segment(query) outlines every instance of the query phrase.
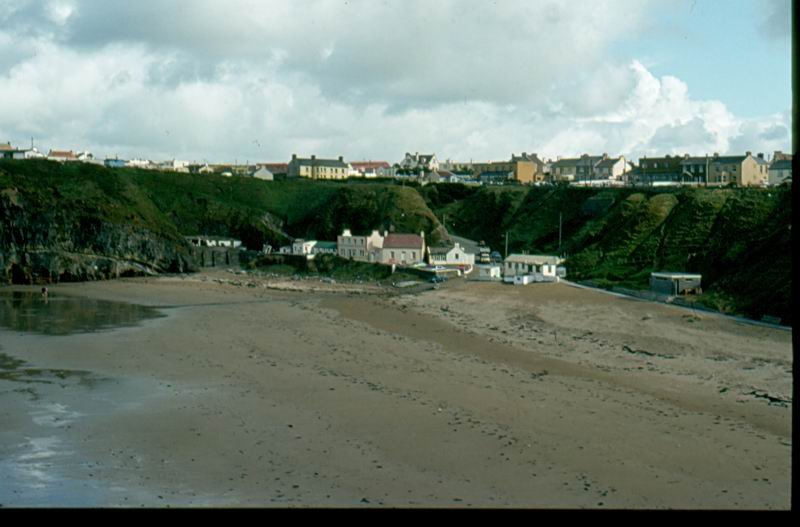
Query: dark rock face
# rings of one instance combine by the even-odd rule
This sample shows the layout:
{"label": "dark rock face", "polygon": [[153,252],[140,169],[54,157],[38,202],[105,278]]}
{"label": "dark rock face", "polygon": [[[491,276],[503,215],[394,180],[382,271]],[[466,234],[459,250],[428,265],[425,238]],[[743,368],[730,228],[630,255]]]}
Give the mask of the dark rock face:
{"label": "dark rock face", "polygon": [[154,233],[149,230],[131,225],[114,223],[96,218],[28,203],[12,189],[0,192],[0,282],[20,284],[47,283],[94,280],[172,272],[183,272],[195,270],[189,246],[184,240]]}

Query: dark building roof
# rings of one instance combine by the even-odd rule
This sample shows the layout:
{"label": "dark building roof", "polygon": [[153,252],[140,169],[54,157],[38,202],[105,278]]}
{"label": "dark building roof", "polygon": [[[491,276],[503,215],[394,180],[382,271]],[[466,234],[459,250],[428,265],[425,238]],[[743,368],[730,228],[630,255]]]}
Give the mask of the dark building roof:
{"label": "dark building roof", "polygon": [[597,165],[597,168],[611,168],[617,163],[621,160],[621,156],[617,158],[610,158],[601,160]]}
{"label": "dark building roof", "polygon": [[711,159],[711,163],[730,164],[741,164],[748,156],[716,156]]}
{"label": "dark building roof", "polygon": [[346,168],[349,166],[341,160],[336,159],[302,158],[297,158],[292,161],[296,161],[300,166],[302,166],[342,168]]}
{"label": "dark building roof", "polygon": [[793,168],[793,164],[792,160],[783,159],[772,162],[770,169],[781,170],[788,170]]}
{"label": "dark building roof", "polygon": [[446,254],[455,248],[454,244],[451,246],[433,246],[429,247],[430,253],[433,254]]}

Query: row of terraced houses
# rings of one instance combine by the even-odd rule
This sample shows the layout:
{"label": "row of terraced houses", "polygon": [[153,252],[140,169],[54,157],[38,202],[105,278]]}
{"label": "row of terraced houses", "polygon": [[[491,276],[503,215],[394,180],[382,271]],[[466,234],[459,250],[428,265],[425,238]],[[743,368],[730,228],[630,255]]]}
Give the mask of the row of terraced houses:
{"label": "row of terraced houses", "polygon": [[451,182],[486,185],[499,184],[531,184],[535,185],[565,183],[580,186],[624,186],[703,185],[770,186],[792,181],[793,155],[777,151],[768,159],[763,153],[738,155],[668,155],[661,157],[641,157],[636,164],[621,156],[583,154],[579,157],[544,160],[535,153],[512,154],[508,160],[479,162],[440,161],[435,154],[407,153],[399,162],[392,164],[386,161],[345,161],[344,157],[326,158],[313,155],[306,158],[294,154],[288,163],[268,163],[221,165],[200,164],[174,160],[158,163],[142,159],[95,159],[91,152],[76,152],[64,150],[51,150],[46,156],[32,146],[28,149],[17,149],[8,144],[0,144],[0,158],[27,159],[45,158],[60,162],[85,162],[101,164],[111,168],[129,167],[183,172],[216,174],[232,177],[236,176],[253,177],[268,181],[286,178],[303,178],[315,180],[337,180],[355,177],[370,178],[402,178],[426,183]]}

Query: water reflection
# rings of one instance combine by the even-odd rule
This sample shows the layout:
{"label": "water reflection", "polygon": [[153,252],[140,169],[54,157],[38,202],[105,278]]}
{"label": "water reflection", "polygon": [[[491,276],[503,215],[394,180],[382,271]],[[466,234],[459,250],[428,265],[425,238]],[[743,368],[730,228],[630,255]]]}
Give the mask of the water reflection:
{"label": "water reflection", "polygon": [[135,326],[145,320],[165,316],[153,308],[132,304],[99,300],[81,297],[55,295],[51,293],[44,295],[38,292],[0,291],[0,327],[46,335],[66,335],[76,333],[86,333],[107,330],[112,328]]}

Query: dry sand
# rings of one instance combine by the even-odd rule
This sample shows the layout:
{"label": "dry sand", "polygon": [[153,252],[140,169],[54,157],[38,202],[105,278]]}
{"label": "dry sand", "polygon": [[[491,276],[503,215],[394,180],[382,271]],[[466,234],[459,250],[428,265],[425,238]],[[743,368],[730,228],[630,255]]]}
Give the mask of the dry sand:
{"label": "dry sand", "polygon": [[49,337],[0,330],[1,352],[37,367],[89,371],[96,383],[26,387],[0,382],[0,455],[8,483],[0,488],[1,505],[216,506],[381,506],[599,508],[789,509],[791,496],[791,435],[792,353],[791,331],[745,324],[728,318],[552,283],[524,287],[458,282],[418,295],[388,295],[377,287],[305,282],[266,283],[219,272],[188,277],[169,277],[55,286],[50,292],[162,306],[167,317],[108,332]]}

